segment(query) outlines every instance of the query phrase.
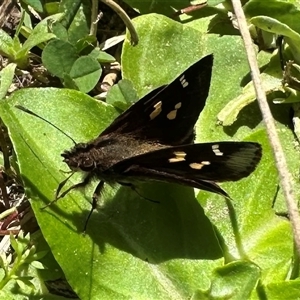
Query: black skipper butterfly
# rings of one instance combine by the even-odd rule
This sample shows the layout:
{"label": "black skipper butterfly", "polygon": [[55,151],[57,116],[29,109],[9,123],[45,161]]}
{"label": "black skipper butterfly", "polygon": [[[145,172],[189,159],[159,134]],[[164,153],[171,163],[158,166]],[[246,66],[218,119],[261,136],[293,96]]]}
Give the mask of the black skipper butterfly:
{"label": "black skipper butterfly", "polygon": [[95,201],[106,183],[117,183],[135,188],[135,182],[149,180],[180,184],[216,193],[229,198],[228,194],[215,182],[234,181],[246,177],[254,171],[261,158],[262,152],[261,145],[253,142],[228,142],[194,143],[194,126],[205,104],[209,91],[213,62],[213,55],[208,55],[190,67],[182,74],[169,84],[156,89],[145,96],[125,111],[118,117],[95,139],[87,143],[76,144],[73,148],[62,153],[65,162],[72,171],[71,175],[78,171],[84,172],[85,176],[83,181],[71,187],[59,195],[62,188],[70,177],[61,183],[57,191],[56,200],[64,196],[71,190],[78,187],[87,185],[93,177],[100,180],[93,197]]}

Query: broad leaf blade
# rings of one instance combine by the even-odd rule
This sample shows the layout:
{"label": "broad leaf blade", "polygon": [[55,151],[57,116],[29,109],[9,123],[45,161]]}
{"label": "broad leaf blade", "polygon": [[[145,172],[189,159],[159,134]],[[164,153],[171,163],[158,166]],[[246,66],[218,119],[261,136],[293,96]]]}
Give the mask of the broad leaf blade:
{"label": "broad leaf blade", "polygon": [[[9,130],[18,159],[22,176],[39,224],[46,239],[72,287],[83,298],[91,294],[109,297],[120,295],[127,296],[132,295],[156,298],[166,298],[168,294],[167,289],[161,287],[161,281],[168,261],[176,259],[215,259],[221,257],[222,253],[212,227],[199,204],[195,200],[192,189],[169,185],[157,184],[141,186],[140,193],[148,198],[161,202],[156,204],[139,197],[136,193],[125,187],[118,190],[106,189],[102,196],[102,205],[98,212],[94,213],[88,225],[86,236],[81,235],[86,217],[90,209],[89,203],[93,188],[87,189],[85,195],[79,191],[74,191],[42,212],[40,208],[53,199],[56,187],[67,176],[58,170],[67,171],[67,166],[61,162],[60,152],[73,146],[68,138],[45,122],[16,109],[14,105],[22,105],[42,116],[64,130],[77,141],[86,141],[98,135],[116,115],[115,110],[75,91],[52,89],[28,89],[19,92],[1,105],[0,113]],[[190,288],[175,284],[174,292],[188,296],[191,292]],[[180,277],[182,265],[174,263],[174,272]],[[134,292],[129,288],[131,284],[144,287]],[[77,175],[69,185],[80,180]],[[208,263],[204,270],[209,270],[213,267]]]}

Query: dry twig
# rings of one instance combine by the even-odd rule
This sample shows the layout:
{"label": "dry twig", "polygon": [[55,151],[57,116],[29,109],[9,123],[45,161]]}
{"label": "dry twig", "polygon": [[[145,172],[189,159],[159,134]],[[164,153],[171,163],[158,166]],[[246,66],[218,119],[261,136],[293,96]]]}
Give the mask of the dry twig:
{"label": "dry twig", "polygon": [[269,140],[274,154],[276,166],[279,174],[281,185],[285,199],[293,230],[296,247],[299,255],[300,255],[300,219],[292,185],[292,179],[288,169],[286,161],[280,141],[276,130],[275,123],[268,104],[265,93],[264,93],[260,79],[260,74],[253,45],[247,24],[240,0],[232,0],[233,7],[236,15],[240,31],[245,47],[249,64],[250,66],[252,78],[257,98],[266,128]]}

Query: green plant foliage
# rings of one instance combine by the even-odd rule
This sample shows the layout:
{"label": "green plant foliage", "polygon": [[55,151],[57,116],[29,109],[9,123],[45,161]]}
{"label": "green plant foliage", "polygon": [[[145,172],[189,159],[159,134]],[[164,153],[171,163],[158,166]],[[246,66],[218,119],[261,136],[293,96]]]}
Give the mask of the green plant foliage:
{"label": "green plant foliage", "polygon": [[124,79],[122,80],[121,80],[109,90],[106,100],[107,103],[112,105],[122,111],[126,110],[128,107],[138,100],[138,97],[134,88],[131,81]]}
{"label": "green plant foliage", "polygon": [[[51,89],[18,91],[8,102],[3,103],[0,113],[6,124],[10,124],[9,129],[20,165],[20,169],[38,221],[44,235],[55,257],[75,291],[84,300],[91,294],[106,297],[124,297],[162,299],[187,298],[198,290],[209,290],[213,268],[222,266],[222,251],[214,228],[205,215],[202,208],[195,199],[193,191],[188,188],[163,184],[146,184],[141,186],[141,194],[161,202],[157,205],[144,200],[127,188],[106,190],[102,197],[102,204],[100,209],[92,215],[86,235],[81,234],[90,207],[89,201],[93,186],[85,192],[86,197],[79,191],[75,191],[42,212],[40,208],[54,198],[54,192],[58,185],[66,176],[58,170],[67,170],[60,158],[59,154],[72,146],[72,142],[48,124],[16,109],[14,104],[22,104],[66,131],[77,141],[83,142],[95,137],[112,121],[117,114],[113,108],[74,91]],[[136,20],[136,26],[141,38],[141,44],[134,48],[130,48],[127,41],[122,56],[124,77],[132,79],[139,95],[145,94],[149,89],[150,82],[152,88],[170,81],[192,63],[216,46],[215,59],[215,70],[223,63],[227,63],[230,47],[224,55],[224,46],[215,44],[218,38],[204,36],[192,28],[185,27],[173,21],[154,15],[150,15]],[[227,77],[221,72],[214,74],[212,86],[212,96],[218,94],[218,75],[222,81],[222,96],[208,99],[208,106],[203,117],[208,118],[207,112],[214,107],[222,107],[224,99],[232,97],[238,81],[231,79],[229,67]],[[210,117],[210,122],[199,122],[199,132],[203,139],[205,134],[209,134],[209,139],[230,139],[220,128],[218,134],[211,135],[211,128],[215,121]],[[223,225],[218,226],[219,232],[226,237],[225,241],[233,250],[232,235],[228,215],[224,213],[225,220],[227,227]],[[234,38],[225,38],[221,41],[226,45],[231,45],[236,50],[238,45]],[[235,198],[242,199],[248,198],[246,190],[241,189],[234,194]],[[166,32],[180,37],[169,41],[168,47],[161,47],[167,40]],[[215,196],[200,196],[205,208]],[[152,45],[148,53],[141,54],[144,42]],[[247,64],[241,51],[235,51],[239,58],[244,60],[245,71]],[[251,139],[249,129],[238,133]],[[177,51],[182,47],[186,48],[184,57]],[[81,178],[75,177],[68,184],[77,183]],[[154,68],[144,62],[144,57],[153,64]],[[287,234],[287,248],[291,247],[290,238]],[[222,197],[216,197],[216,203],[223,203]],[[261,181],[254,183],[255,174],[251,180],[253,187]],[[271,182],[275,187],[277,180],[276,175]],[[229,193],[234,184],[228,184]],[[192,50],[188,50],[188,43],[193,40],[190,46]],[[225,62],[220,62],[221,57],[227,58]],[[128,60],[136,64],[127,65]],[[252,197],[256,201],[259,194]],[[159,53],[154,49],[161,49]],[[239,72],[244,72],[242,67]]]}
{"label": "green plant foliage", "polygon": [[244,10],[246,15],[251,18],[257,16],[266,16],[277,20],[285,24],[290,27],[294,30],[299,33],[300,31],[300,24],[294,21],[300,17],[300,11],[296,5],[297,1],[292,1],[295,3],[289,3],[286,1],[277,1],[272,0],[267,2],[258,0],[251,0],[244,6]]}
{"label": "green plant foliage", "polygon": [[249,262],[240,261],[231,263],[230,263],[222,267],[215,269],[213,273],[211,285],[208,291],[204,292],[197,292],[194,296],[193,294],[193,299],[249,299],[251,294],[257,283],[259,279],[260,273],[259,267]]}
{"label": "green plant foliage", "polygon": [[65,73],[68,74],[78,57],[77,49],[71,43],[63,41],[64,40],[54,39],[48,43],[44,50],[42,54],[42,60],[45,67],[54,75],[63,78]]}
{"label": "green plant foliage", "polygon": [[289,45],[291,50],[293,54],[293,59],[299,63],[300,59],[300,50],[299,46],[300,36],[300,26],[294,20],[300,17],[300,9],[294,4],[281,1],[272,1],[267,3],[259,1],[251,1],[245,5],[245,13],[252,18],[249,20],[258,28],[262,29],[266,32],[270,32],[275,34],[285,36],[285,42]]}
{"label": "green plant foliage", "polygon": [[[101,76],[102,70],[100,65],[96,59],[91,56],[79,56],[76,47],[69,43],[62,40],[54,39],[48,43],[43,52],[42,57],[43,62],[47,69],[55,75],[63,79],[65,79],[64,83],[66,87],[76,88],[83,92],[88,92],[93,89],[96,84]],[[66,80],[66,76],[68,76],[68,80]]]}
{"label": "green plant foliage", "polygon": [[[55,257],[62,267],[69,281],[75,289],[84,299],[86,293],[109,295],[129,294],[128,283],[143,278],[144,282],[142,289],[135,291],[136,295],[152,295],[157,298],[168,294],[162,289],[157,290],[158,282],[155,273],[163,271],[164,267],[160,265],[172,258],[219,258],[222,254],[211,225],[198,204],[191,189],[183,189],[177,186],[159,185],[145,186],[141,192],[151,198],[161,201],[159,206],[140,198],[126,187],[114,191],[115,196],[108,191],[103,194],[103,208],[90,219],[86,236],[82,235],[83,226],[90,206],[88,200],[91,190],[86,192],[87,198],[83,197],[82,193],[72,193],[45,211],[39,209],[53,199],[55,189],[64,176],[59,170],[66,169],[58,154],[72,146],[70,140],[63,136],[58,138],[57,131],[41,120],[37,120],[14,108],[14,104],[20,103],[40,114],[46,109],[47,119],[62,128],[69,128],[67,132],[77,140],[83,141],[96,136],[116,114],[111,107],[94,101],[74,91],[46,89],[39,92],[35,90],[27,90],[17,94],[6,104],[2,106],[3,118],[10,123],[7,118],[13,118],[15,126],[10,128],[18,160],[22,161],[20,171],[23,175],[38,221]],[[86,121],[82,123],[76,122],[71,118],[66,118],[64,113],[73,106]],[[155,271],[149,273],[148,261],[152,262]],[[43,108],[39,104],[42,98],[47,99],[47,104]],[[81,285],[85,277],[92,285]],[[74,255],[75,250],[74,262],[70,265],[69,255]],[[140,275],[136,278],[135,270],[139,270]],[[56,112],[59,104],[61,113]],[[112,283],[111,276],[117,280]],[[124,276],[124,264],[127,268]],[[188,289],[184,288],[184,293],[188,293]],[[181,263],[176,267],[181,269]],[[81,290],[77,290],[80,285]]]}
{"label": "green plant foliage", "polygon": [[[168,83],[194,62],[198,60],[207,52],[207,40],[208,36],[203,34],[199,34],[199,30],[184,26],[160,15],[155,14],[152,14],[135,19],[135,25],[139,34],[143,37],[137,47],[132,47],[128,41],[125,42],[122,54],[122,67],[123,77],[134,82],[139,98],[155,88]],[[171,64],[173,73],[171,74],[169,69]],[[157,68],[159,68],[160,76],[157,76]],[[184,49],[184,55],[182,55],[182,49]]]}
{"label": "green plant foliage", "polygon": [[38,0],[25,0],[27,1],[23,1],[25,2],[38,12],[43,12],[43,9],[44,1]]}
{"label": "green plant foliage", "polygon": [[74,81],[79,90],[86,93],[92,90],[95,86],[99,80],[101,75],[102,71],[101,67],[97,60],[89,56],[80,56],[74,63],[70,71],[70,76]]}
{"label": "green plant foliage", "polygon": [[174,8],[178,10],[186,6],[187,2],[183,0],[167,1],[169,2],[163,1],[157,1],[154,3],[150,1],[147,0],[145,1],[127,0],[124,2],[127,2],[130,6],[134,8],[142,14],[153,13],[155,12],[167,15],[171,15],[174,11]]}
{"label": "green plant foliage", "polygon": [[[95,47],[96,37],[88,35],[90,1],[65,1],[44,5],[44,1],[26,1],[38,11],[65,12],[44,19],[32,30],[27,30],[27,39],[22,45],[17,36],[13,38],[0,30],[0,51],[20,67],[28,64],[29,52],[34,45],[43,49],[42,60],[44,67],[63,82],[64,86],[78,90],[51,88],[35,88],[21,89],[0,103],[0,117],[7,127],[12,141],[19,171],[44,238],[43,250],[36,250],[28,236],[10,240],[16,256],[0,255],[0,298],[12,300],[11,291],[18,291],[27,298],[59,299],[63,297],[48,295],[39,280],[55,279],[63,274],[80,299],[299,299],[298,260],[292,265],[293,241],[290,225],[286,218],[278,216],[276,211],[286,211],[272,154],[257,105],[242,42],[239,36],[229,35],[220,36],[218,31],[236,33],[227,17],[228,1],[211,0],[205,9],[192,14],[191,20],[184,25],[159,14],[149,14],[138,17],[133,21],[141,42],[133,48],[128,34],[121,53],[122,79],[108,92],[107,103],[97,101],[82,93],[91,91],[99,80],[102,70],[99,63],[116,61],[114,57]],[[196,126],[197,142],[233,140],[257,141],[263,145],[263,158],[256,171],[247,178],[235,183],[227,183],[222,185],[232,198],[230,202],[217,195],[176,185],[146,182],[138,186],[139,195],[127,187],[106,186],[97,210],[92,213],[85,236],[82,232],[91,207],[90,202],[97,180],[84,190],[73,190],[62,199],[41,210],[54,199],[57,187],[67,176],[68,168],[59,154],[75,146],[69,135],[78,143],[94,139],[129,105],[158,86],[167,84],[192,64],[208,53],[214,53],[214,68],[209,98]],[[299,14],[296,2],[249,0],[245,7],[249,20],[262,30],[272,34],[283,34],[287,37],[291,56],[298,54],[299,24],[290,20]],[[295,185],[299,182],[299,161],[293,133],[290,129],[290,107],[286,105],[274,105],[270,100],[270,105]],[[287,99],[290,94],[281,84],[282,74],[278,57],[272,54],[259,54],[258,59],[262,72],[263,86],[270,99]],[[169,16],[188,5],[186,1],[127,1],[129,5],[143,13],[159,12]],[[12,64],[1,72],[0,95],[4,98],[16,66]],[[14,105],[23,105],[64,131],[65,135],[47,122],[18,110]],[[76,173],[66,184],[65,189],[81,181],[82,175]],[[44,257],[48,244],[53,256]],[[29,266],[37,273],[25,272]],[[53,272],[58,269],[56,261],[64,272]],[[147,202],[144,198],[152,199],[160,203]],[[207,28],[219,34],[207,34]],[[217,125],[219,119],[225,126]]]}
{"label": "green plant foliage", "polygon": [[67,28],[68,34],[68,41],[73,44],[74,44],[85,35],[86,37],[89,33],[89,27],[91,22],[89,13],[91,10],[91,1],[83,0],[85,1],[79,0],[64,0],[60,2],[59,7],[59,11],[61,11],[65,14],[61,21],[62,25]]}
{"label": "green plant foliage", "polygon": [[0,32],[0,53],[11,60],[17,64],[19,68],[25,68],[28,66],[29,54],[29,50],[38,45],[51,39],[55,37],[52,33],[44,32],[44,26],[40,25],[41,26],[37,26],[32,31],[23,45],[20,42],[18,36],[16,36],[13,38],[11,37],[1,29]]}
{"label": "green plant foliage", "polygon": [[100,49],[95,48],[94,51],[91,52],[90,55],[91,56],[95,58],[101,63],[111,63],[115,61],[115,58],[107,53],[99,50]]}
{"label": "green plant foliage", "polygon": [[31,242],[29,234],[24,237],[22,232],[20,232],[17,239],[11,234],[10,240],[12,248],[15,252],[14,257],[10,254],[6,257],[4,253],[1,254],[0,259],[0,266],[4,272],[3,277],[1,273],[0,289],[0,293],[4,294],[7,292],[4,289],[7,284],[12,280],[16,282],[20,289],[24,291],[29,288],[29,290],[34,290],[35,287],[32,281],[33,277],[27,275],[29,274],[28,267],[32,267],[38,269],[42,269],[44,268],[43,264],[38,261],[46,255],[47,251],[36,252],[36,247],[30,244]]}
{"label": "green plant foliage", "polygon": [[220,0],[197,1],[189,1],[189,2],[182,0],[173,0],[169,1],[159,0],[154,2],[149,0],[140,1],[136,0],[126,0],[125,2],[142,14],[155,13],[164,14],[162,15],[171,16],[175,13],[174,12],[193,5],[202,4],[206,2],[209,6],[213,7],[225,1]]}
{"label": "green plant foliage", "polygon": [[[273,56],[273,57],[269,55],[269,62],[267,66],[261,74],[261,78],[264,91],[270,100],[275,99],[277,102],[280,97],[283,101],[287,102],[289,98],[288,95],[282,85],[282,70],[280,66],[279,56]],[[233,124],[237,119],[239,114],[243,109],[256,100],[256,95],[252,80],[243,87],[242,92],[236,97],[226,104],[218,114],[218,119],[220,123],[224,126],[229,126]]]}
{"label": "green plant foliage", "polygon": [[1,78],[0,85],[0,99],[3,99],[6,95],[8,90],[12,83],[16,66],[16,64],[12,63],[10,64],[9,64],[4,68],[0,71],[0,80]]}

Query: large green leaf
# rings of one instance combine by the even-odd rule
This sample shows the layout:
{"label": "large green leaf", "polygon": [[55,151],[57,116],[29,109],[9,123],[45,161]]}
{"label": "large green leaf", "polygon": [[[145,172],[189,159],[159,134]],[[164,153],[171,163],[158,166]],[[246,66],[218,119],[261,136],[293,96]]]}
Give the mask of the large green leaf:
{"label": "large green leaf", "polygon": [[[167,288],[160,288],[165,276],[165,269],[171,267],[162,265],[172,259],[215,259],[222,255],[211,224],[205,216],[201,207],[195,199],[193,191],[175,186],[155,185],[147,185],[141,192],[149,198],[157,200],[161,204],[155,204],[140,198],[128,188],[115,189],[113,195],[108,191],[103,194],[103,203],[99,212],[94,213],[88,225],[86,236],[81,235],[87,214],[90,208],[89,201],[92,190],[87,191],[85,198],[81,192],[73,192],[44,211],[39,209],[53,199],[58,183],[67,176],[59,171],[68,169],[61,161],[59,153],[72,146],[72,142],[50,125],[15,108],[15,104],[23,105],[60,127],[78,141],[86,141],[99,134],[116,114],[112,108],[74,91],[51,89],[28,89],[17,93],[1,106],[1,116],[8,126],[20,166],[20,171],[41,229],[55,256],[65,273],[67,278],[75,290],[83,299],[87,299],[87,295],[130,295],[136,292],[137,297],[150,295],[154,298],[166,298],[168,293]],[[197,287],[196,279],[190,288],[183,286],[191,283],[188,275],[185,284],[174,285],[176,292],[188,295]],[[181,261],[173,266],[173,277],[181,276]],[[131,289],[129,283],[142,287],[134,292]],[[191,272],[193,265],[186,270]],[[78,178],[71,183],[78,182]],[[144,283],[140,282],[141,277]]]}
{"label": "large green leaf", "polygon": [[[235,98],[243,92],[243,87],[250,81],[248,64],[241,44],[233,37],[217,37],[209,34],[201,43],[206,53],[214,52],[214,66],[210,94],[197,126],[197,141],[238,140],[248,140],[261,142],[263,149],[263,157],[262,161],[253,175],[237,183],[228,183],[224,185],[233,199],[233,203],[237,217],[238,232],[233,232],[229,219],[228,212],[225,202],[221,197],[201,191],[198,196],[200,202],[223,236],[231,254],[235,257],[250,258],[263,269],[262,275],[265,283],[271,282],[275,279],[282,280],[286,277],[290,258],[292,254],[292,237],[289,223],[275,214],[276,209],[284,210],[282,195],[280,189],[278,193],[278,179],[273,157],[261,120],[261,115],[256,102],[240,110],[236,123],[227,127],[217,126],[216,122],[218,113],[230,100]],[[193,36],[194,30],[184,28],[188,33],[169,38],[168,43],[171,49],[161,46],[158,51],[155,47],[146,47],[150,42],[145,39],[140,42],[140,48],[129,48],[129,44],[125,44],[125,50],[122,57],[124,61],[131,61],[131,66],[123,63],[123,73],[125,77],[135,82],[139,95],[145,94],[145,87],[149,87],[149,82],[157,82],[155,86],[169,82],[174,76],[168,76],[164,66],[165,60],[176,62],[175,71],[179,65],[183,69],[194,61],[199,47],[186,47],[183,55],[179,53],[180,46],[176,47],[171,45],[177,45],[186,37],[191,40],[197,45],[201,36]],[[289,124],[289,107],[270,104],[272,112],[277,122],[277,126],[293,177],[297,178],[299,165],[295,148],[291,146],[294,140],[293,132],[288,130],[286,124]],[[154,38],[151,43],[157,38],[163,46],[168,34],[168,26],[172,26],[165,18],[150,14],[151,22],[147,25],[146,17],[136,19],[136,26],[142,30],[146,28]],[[163,78],[164,74],[168,79],[158,82],[159,79],[151,67],[152,61],[158,64]],[[158,33],[159,24],[164,24],[165,31]],[[241,237],[242,244],[237,246],[235,241]],[[150,64],[148,57],[154,57]],[[138,76],[134,71],[139,68]],[[149,68],[140,68],[149,64]],[[267,245],[273,245],[271,250]],[[272,206],[274,200],[276,208]],[[176,71],[178,75],[181,71]]]}

